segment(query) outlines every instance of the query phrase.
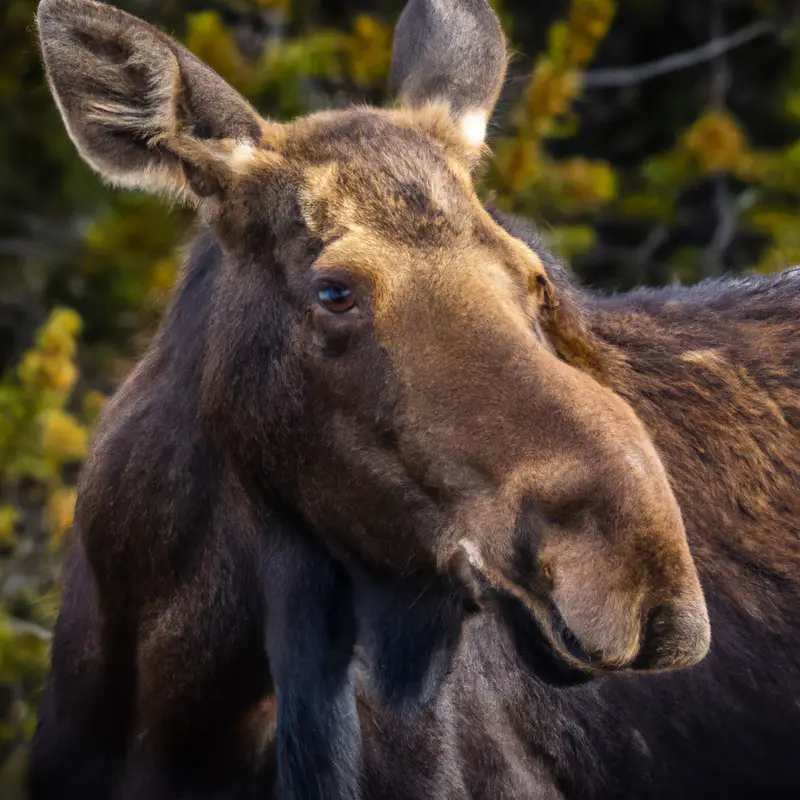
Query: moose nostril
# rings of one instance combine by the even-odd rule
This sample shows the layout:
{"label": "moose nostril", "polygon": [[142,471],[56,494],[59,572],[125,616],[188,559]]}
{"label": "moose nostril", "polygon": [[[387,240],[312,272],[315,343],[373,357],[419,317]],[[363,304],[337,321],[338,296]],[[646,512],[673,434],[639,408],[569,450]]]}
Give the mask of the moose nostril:
{"label": "moose nostril", "polygon": [[689,604],[685,606],[666,604],[651,608],[645,619],[642,640],[642,647],[631,665],[632,669],[646,670],[663,669],[672,669],[696,664],[707,654],[710,643],[710,629],[704,606]]}

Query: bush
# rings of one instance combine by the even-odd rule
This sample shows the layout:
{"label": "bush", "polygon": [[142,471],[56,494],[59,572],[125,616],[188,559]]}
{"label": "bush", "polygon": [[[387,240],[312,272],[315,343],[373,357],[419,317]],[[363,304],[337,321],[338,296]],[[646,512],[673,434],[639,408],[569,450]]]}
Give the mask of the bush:
{"label": "bush", "polygon": [[[568,5],[539,2],[533,15],[528,0],[494,1],[516,54],[492,135],[494,152],[480,191],[502,207],[538,220],[549,242],[585,281],[606,288],[625,288],[638,283],[691,282],[729,270],[771,272],[800,260],[800,30],[800,19],[784,4],[762,0],[699,3],[682,0],[573,0]],[[174,276],[191,217],[182,210],[168,210],[157,200],[110,191],[77,159],[44,83],[32,31],[36,0],[10,0],[0,13],[0,152],[12,155],[0,163],[0,510],[0,759],[0,794],[10,797],[19,777],[47,662],[49,635],[58,601],[58,568],[74,507],[76,475],[105,396],[116,387],[153,331]],[[131,0],[120,4],[176,35],[272,118],[284,119],[310,110],[358,101],[384,102],[392,31],[402,0],[377,0],[368,8],[359,0],[216,0],[212,2]],[[699,48],[713,38],[724,45],[715,55]]]}

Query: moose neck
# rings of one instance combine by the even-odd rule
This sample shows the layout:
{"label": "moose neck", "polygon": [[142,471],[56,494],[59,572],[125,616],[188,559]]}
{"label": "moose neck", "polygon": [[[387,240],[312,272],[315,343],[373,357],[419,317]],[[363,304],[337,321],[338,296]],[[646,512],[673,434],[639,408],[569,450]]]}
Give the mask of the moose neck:
{"label": "moose neck", "polygon": [[[275,796],[287,800],[356,800],[360,797],[361,735],[356,705],[353,651],[356,633],[352,582],[345,570],[326,552],[313,533],[264,492],[233,469],[217,443],[212,448],[220,469],[207,479],[231,490],[235,496],[236,512],[223,535],[238,536],[251,527],[260,555],[258,566],[259,593],[266,613],[264,639],[277,707]],[[204,355],[204,336],[212,310],[213,288],[224,266],[224,253],[213,233],[204,230],[192,244],[176,293],[160,332],[141,368],[150,378],[149,383],[168,382],[183,386],[183,402],[191,407],[173,420],[176,425],[195,426],[197,393],[187,388],[199,385]],[[131,402],[124,387],[116,401],[124,405]],[[183,432],[187,438],[198,433],[194,427]]]}
{"label": "moose neck", "polygon": [[356,629],[353,611],[352,583],[342,568],[306,533],[272,519],[270,540],[262,568],[262,581],[267,609],[266,642],[277,702],[277,797],[288,800],[349,800],[360,797],[359,778],[361,771],[361,734],[356,704],[353,656]]}

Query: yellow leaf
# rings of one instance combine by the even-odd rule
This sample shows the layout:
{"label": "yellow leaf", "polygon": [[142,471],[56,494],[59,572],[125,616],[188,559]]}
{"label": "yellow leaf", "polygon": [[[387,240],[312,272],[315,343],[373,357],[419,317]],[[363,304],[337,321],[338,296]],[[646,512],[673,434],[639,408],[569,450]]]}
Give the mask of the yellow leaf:
{"label": "yellow leaf", "polygon": [[48,387],[59,391],[67,391],[71,390],[77,380],[78,372],[76,367],[71,361],[64,358],[54,357],[45,357],[42,361],[42,370],[47,379],[47,383]]}
{"label": "yellow leaf", "polygon": [[373,17],[365,14],[360,14],[354,19],[353,32],[346,43],[346,60],[348,73],[355,84],[364,89],[382,84],[388,74],[391,56],[392,31]]}
{"label": "yellow leaf", "polygon": [[17,539],[15,529],[17,523],[19,519],[19,514],[18,510],[10,506],[0,506],[0,547],[6,548],[15,546]]}
{"label": "yellow leaf", "polygon": [[569,36],[568,61],[574,67],[583,67],[593,59],[599,42],[604,38],[613,19],[616,9],[616,4],[610,0],[573,0],[568,20]]}
{"label": "yellow leaf", "polygon": [[736,171],[748,155],[749,147],[746,136],[738,124],[729,114],[719,111],[712,111],[705,114],[699,119],[683,134],[679,145],[683,152],[693,159],[698,168],[705,173],[712,173],[726,171]]}
{"label": "yellow leaf", "polygon": [[40,416],[42,448],[46,455],[53,457],[62,463],[80,461],[86,456],[88,444],[88,432],[71,415],[63,411],[56,409],[45,412]]}
{"label": "yellow leaf", "polygon": [[56,308],[39,334],[38,343],[40,348],[50,354],[70,357],[74,355],[76,349],[75,338],[81,331],[82,323],[80,316],[72,309]]}
{"label": "yellow leaf", "polygon": [[800,119],[800,90],[796,90],[789,93],[785,102],[785,108],[788,114],[796,119]]}
{"label": "yellow leaf", "polygon": [[75,489],[62,487],[53,492],[47,504],[45,511],[45,516],[51,535],[51,541],[54,547],[58,547],[61,543],[65,534],[73,524],[77,494]]}
{"label": "yellow leaf", "polygon": [[106,396],[95,390],[88,390],[84,395],[82,401],[82,413],[84,420],[88,425],[93,426],[97,422],[102,411],[107,401]]}
{"label": "yellow leaf", "polygon": [[75,337],[79,334],[82,324],[80,317],[71,309],[55,309],[37,335],[37,346],[24,355],[18,369],[19,379],[26,390],[35,393],[51,390],[66,393],[72,389],[77,379],[78,373],[73,361],[76,350]]}
{"label": "yellow leaf", "polygon": [[578,73],[573,71],[565,72],[558,71],[550,59],[544,58],[538,62],[525,94],[526,115],[538,135],[546,135],[552,125],[552,118],[566,114],[580,87],[580,79]]}
{"label": "yellow leaf", "polygon": [[567,260],[591,248],[596,240],[596,234],[593,229],[583,226],[560,226],[545,233],[546,242],[558,255]]}
{"label": "yellow leaf", "polygon": [[616,175],[610,165],[605,162],[593,161],[584,158],[576,157],[560,162],[547,162],[544,178],[544,184],[553,205],[567,211],[589,210],[607,204],[616,197],[617,189]]}
{"label": "yellow leaf", "polygon": [[250,76],[241,53],[231,34],[215,11],[208,10],[187,15],[188,29],[185,43],[188,49],[240,91],[246,92],[249,87]]}

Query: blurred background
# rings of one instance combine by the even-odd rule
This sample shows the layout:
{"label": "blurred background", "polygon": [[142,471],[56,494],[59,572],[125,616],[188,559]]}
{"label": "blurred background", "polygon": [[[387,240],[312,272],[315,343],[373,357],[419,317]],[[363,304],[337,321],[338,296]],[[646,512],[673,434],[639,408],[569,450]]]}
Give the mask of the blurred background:
{"label": "blurred background", "polygon": [[[548,241],[586,285],[606,292],[641,284],[690,283],[727,273],[769,273],[800,262],[800,12],[794,3],[763,0],[495,0],[514,53],[509,80],[490,133],[494,153],[480,185],[483,198],[537,221]],[[48,659],[50,632],[58,605],[59,567],[74,508],[76,475],[106,397],[118,386],[156,329],[190,230],[191,215],[146,197],[110,190],[82,164],[66,135],[43,79],[33,28],[36,0],[2,0],[0,7],[0,798],[21,797],[21,774]],[[175,35],[271,117],[282,119],[317,109],[384,100],[393,26],[404,0],[128,0],[117,4]]]}

